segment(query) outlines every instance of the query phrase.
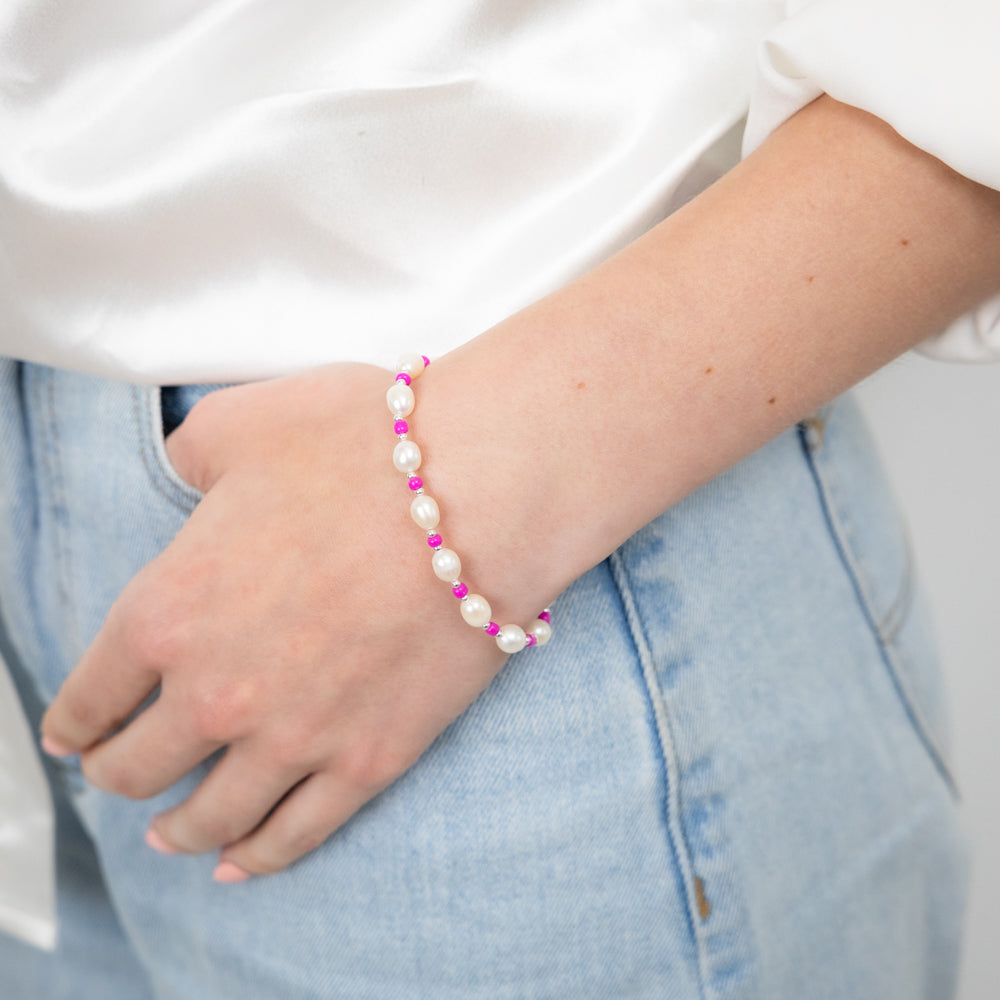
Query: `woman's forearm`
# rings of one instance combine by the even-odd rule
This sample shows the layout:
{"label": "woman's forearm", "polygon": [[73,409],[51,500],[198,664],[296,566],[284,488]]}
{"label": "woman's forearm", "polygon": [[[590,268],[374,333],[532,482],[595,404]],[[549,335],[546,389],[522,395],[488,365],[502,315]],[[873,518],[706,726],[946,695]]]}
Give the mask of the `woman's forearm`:
{"label": "woman's forearm", "polygon": [[447,507],[450,533],[461,550],[480,553],[472,573],[485,590],[512,592],[512,615],[535,606],[537,591],[552,596],[656,515],[843,390],[942,327],[1000,286],[1000,193],[974,184],[902,139],[886,124],[861,111],[822,97],[785,124],[760,150],[694,201],[590,274],[481,336],[430,370],[422,383],[418,419],[428,472]]}

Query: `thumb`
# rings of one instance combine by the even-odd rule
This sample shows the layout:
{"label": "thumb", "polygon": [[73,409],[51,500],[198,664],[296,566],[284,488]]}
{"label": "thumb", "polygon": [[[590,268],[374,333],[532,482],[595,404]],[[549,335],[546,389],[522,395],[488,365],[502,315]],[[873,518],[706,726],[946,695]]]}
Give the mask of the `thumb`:
{"label": "thumb", "polygon": [[222,462],[218,447],[212,445],[219,435],[213,433],[213,427],[217,421],[217,407],[206,405],[211,398],[211,394],[198,401],[178,427],[165,438],[164,444],[168,460],[178,476],[201,493],[207,493],[222,474]]}

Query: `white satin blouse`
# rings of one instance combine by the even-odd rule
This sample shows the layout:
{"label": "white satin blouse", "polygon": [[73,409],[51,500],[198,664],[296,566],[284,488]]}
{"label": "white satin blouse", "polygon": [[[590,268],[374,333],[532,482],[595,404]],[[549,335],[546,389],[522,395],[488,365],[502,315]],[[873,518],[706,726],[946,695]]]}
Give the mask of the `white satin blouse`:
{"label": "white satin blouse", "polygon": [[[748,149],[821,91],[882,116],[905,137],[981,183],[1000,188],[1000,89],[994,80],[1000,4],[993,0],[622,0],[10,0],[0,8],[0,354],[137,381],[228,381],[275,375],[333,360],[361,360],[387,365],[406,347],[438,356],[575,276],[634,238],[725,170],[738,156],[738,128],[749,106]],[[8,700],[0,700],[0,926],[45,946],[52,944],[51,869],[35,832],[47,828],[29,741]],[[931,351],[969,359],[1000,355],[1000,295],[935,339]]]}
{"label": "white satin blouse", "polygon": [[[992,72],[1000,15],[996,0],[820,0],[788,19],[782,0],[283,0],[73,0],[9,0],[0,21],[0,353],[138,381],[235,380],[272,375],[341,358],[388,364],[407,345],[439,355],[586,269],[633,238],[729,165],[732,152],[715,144],[745,115],[752,91],[751,145],[822,90],[881,115],[906,136],[980,181],[1000,187],[1000,108]],[[967,355],[997,349],[996,306],[965,323],[952,339]]]}

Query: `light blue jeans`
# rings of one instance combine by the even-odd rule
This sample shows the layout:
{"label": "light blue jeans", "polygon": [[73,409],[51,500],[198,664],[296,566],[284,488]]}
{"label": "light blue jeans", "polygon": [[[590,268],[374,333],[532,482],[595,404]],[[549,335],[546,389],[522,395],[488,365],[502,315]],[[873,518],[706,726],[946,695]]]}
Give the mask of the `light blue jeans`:
{"label": "light blue jeans", "polygon": [[[53,958],[11,941],[0,942],[0,991],[6,1000],[309,1000],[322,998],[462,1000],[695,1000],[907,1000],[948,997],[954,984],[965,877],[933,646],[916,594],[903,535],[854,404],[842,399],[774,441],[652,523],[573,585],[556,603],[557,636],[547,647],[513,658],[494,683],[413,768],[318,850],[283,873],[230,887],[212,883],[213,857],[160,857],[142,843],[149,817],[192,789],[203,770],[153,802],[132,802],[88,788],[73,763],[50,765],[60,808],[61,948]],[[160,391],[11,362],[0,362],[0,604],[32,710],[52,698],[128,579],[171,540],[199,499],[165,460]]]}

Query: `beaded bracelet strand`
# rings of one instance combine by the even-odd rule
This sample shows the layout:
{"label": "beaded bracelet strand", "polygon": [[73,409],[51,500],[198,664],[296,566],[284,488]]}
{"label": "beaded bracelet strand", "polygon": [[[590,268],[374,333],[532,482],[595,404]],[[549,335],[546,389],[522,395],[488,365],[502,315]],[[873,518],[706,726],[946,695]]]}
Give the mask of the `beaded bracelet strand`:
{"label": "beaded bracelet strand", "polygon": [[550,609],[544,609],[526,629],[512,623],[501,626],[492,620],[491,606],[483,596],[469,592],[468,585],[460,580],[461,562],[455,551],[445,547],[438,529],[440,514],[436,501],[425,493],[421,477],[416,475],[422,460],[420,449],[409,437],[409,426],[406,419],[415,407],[415,396],[411,385],[430,363],[428,357],[408,353],[399,360],[395,380],[386,395],[389,410],[394,420],[394,431],[398,438],[393,454],[393,462],[396,468],[408,477],[408,486],[413,494],[410,510],[414,522],[427,533],[427,544],[433,549],[432,568],[438,578],[451,585],[452,594],[460,601],[461,616],[470,626],[481,628],[489,635],[495,637],[497,645],[504,653],[513,654],[529,646],[543,645],[551,638]]}

